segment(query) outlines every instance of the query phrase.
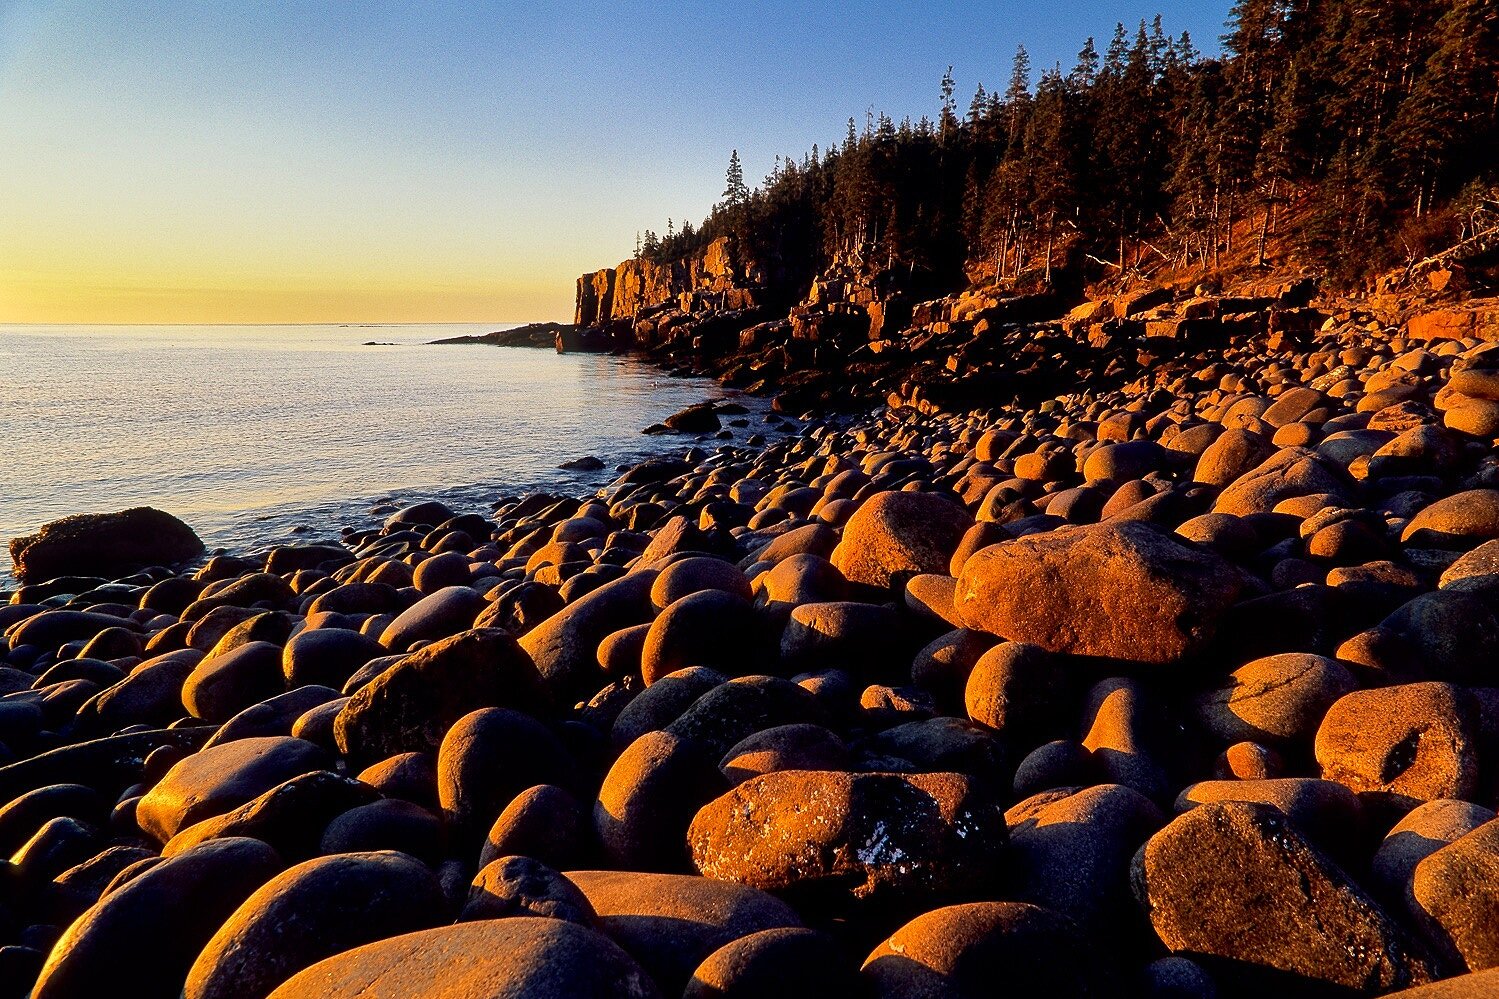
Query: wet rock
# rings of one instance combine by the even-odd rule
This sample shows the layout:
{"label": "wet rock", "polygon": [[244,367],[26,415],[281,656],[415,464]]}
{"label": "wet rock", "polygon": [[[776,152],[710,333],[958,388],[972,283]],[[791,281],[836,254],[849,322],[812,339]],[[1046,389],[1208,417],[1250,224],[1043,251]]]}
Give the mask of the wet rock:
{"label": "wet rock", "polygon": [[1007,837],[1000,805],[973,779],[960,774],[854,774],[834,772],[789,771],[752,778],[702,808],[691,823],[687,838],[695,868],[708,877],[816,898],[842,906],[853,900],[911,905],[962,890],[975,891],[994,877]]}

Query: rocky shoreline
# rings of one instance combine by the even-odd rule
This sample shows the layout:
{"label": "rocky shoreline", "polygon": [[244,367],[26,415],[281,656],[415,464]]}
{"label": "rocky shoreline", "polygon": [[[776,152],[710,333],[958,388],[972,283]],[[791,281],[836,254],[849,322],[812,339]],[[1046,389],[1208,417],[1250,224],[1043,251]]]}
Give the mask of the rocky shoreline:
{"label": "rocky shoreline", "polygon": [[627,469],[596,495],[531,494],[485,512],[427,502],[340,542],[193,562],[192,539],[153,514],[55,527],[13,549],[23,583],[0,605],[0,996],[1484,996],[1499,990],[1499,315],[1486,302],[1397,314],[1379,304],[1316,301],[1294,282],[1259,297],[1136,293],[1087,304],[1054,321],[970,295],[849,341],[734,332],[737,356],[705,350],[708,315],[654,354],[742,381],[756,373],[790,410],[841,389],[887,404],[879,416],[809,424],[805,434],[753,445],[713,437],[722,407],[693,411],[674,429],[702,435],[680,454]]}

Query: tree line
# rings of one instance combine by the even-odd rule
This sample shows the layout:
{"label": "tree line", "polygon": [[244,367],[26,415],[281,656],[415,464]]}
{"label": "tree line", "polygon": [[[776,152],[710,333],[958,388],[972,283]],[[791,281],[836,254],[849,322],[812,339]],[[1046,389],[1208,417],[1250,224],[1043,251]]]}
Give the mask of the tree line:
{"label": "tree line", "polygon": [[1293,228],[1298,247],[1347,283],[1462,238],[1499,177],[1499,0],[1241,0],[1233,6],[1219,57],[1203,57],[1187,34],[1169,35],[1159,17],[1131,32],[1120,24],[1101,51],[1090,37],[1069,70],[1055,65],[1034,77],[1026,49],[1018,50],[1004,89],[978,88],[965,110],[959,106],[951,69],[942,80],[936,116],[896,122],[881,112],[850,120],[840,143],[781,158],[760,186],[747,188],[737,150],[731,159],[724,196],[703,223],[637,239],[637,255],[656,260],[683,259],[719,236],[730,235],[790,278],[808,278],[834,261],[954,284],[965,276],[1050,282],[1057,264],[1084,264],[1094,273],[1122,274],[1166,266],[1212,270],[1233,254],[1263,263],[1274,240]]}

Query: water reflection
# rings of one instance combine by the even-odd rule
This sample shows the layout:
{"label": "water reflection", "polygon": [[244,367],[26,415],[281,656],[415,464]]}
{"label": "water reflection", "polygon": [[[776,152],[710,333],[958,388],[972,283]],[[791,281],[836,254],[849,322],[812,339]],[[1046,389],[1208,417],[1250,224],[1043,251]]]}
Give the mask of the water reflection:
{"label": "water reflection", "polygon": [[[689,442],[641,437],[639,430],[687,404],[726,395],[713,381],[673,379],[630,359],[481,346],[424,346],[425,341],[502,327],[0,327],[0,474],[0,539],[14,536],[69,513],[152,504],[192,523],[210,545],[245,547],[286,537],[304,521],[320,534],[363,514],[377,499],[445,495],[478,506],[499,494],[562,481],[578,489],[607,479],[611,473],[567,474],[555,466],[585,454],[597,455],[610,465]],[[756,412],[740,436],[762,429],[763,404],[751,403]],[[397,346],[362,346],[365,341],[393,342]]]}

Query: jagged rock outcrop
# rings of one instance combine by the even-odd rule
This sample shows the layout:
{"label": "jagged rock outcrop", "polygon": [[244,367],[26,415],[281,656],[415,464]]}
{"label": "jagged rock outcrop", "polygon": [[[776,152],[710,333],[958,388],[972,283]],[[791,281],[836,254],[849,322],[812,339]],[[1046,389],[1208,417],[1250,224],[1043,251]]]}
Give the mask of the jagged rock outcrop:
{"label": "jagged rock outcrop", "polygon": [[575,325],[584,328],[634,320],[653,309],[671,305],[684,313],[751,309],[763,303],[767,284],[766,270],[759,264],[746,259],[730,237],[721,237],[708,244],[700,253],[684,261],[654,261],[643,258],[629,259],[614,267],[582,275],[578,280]]}

